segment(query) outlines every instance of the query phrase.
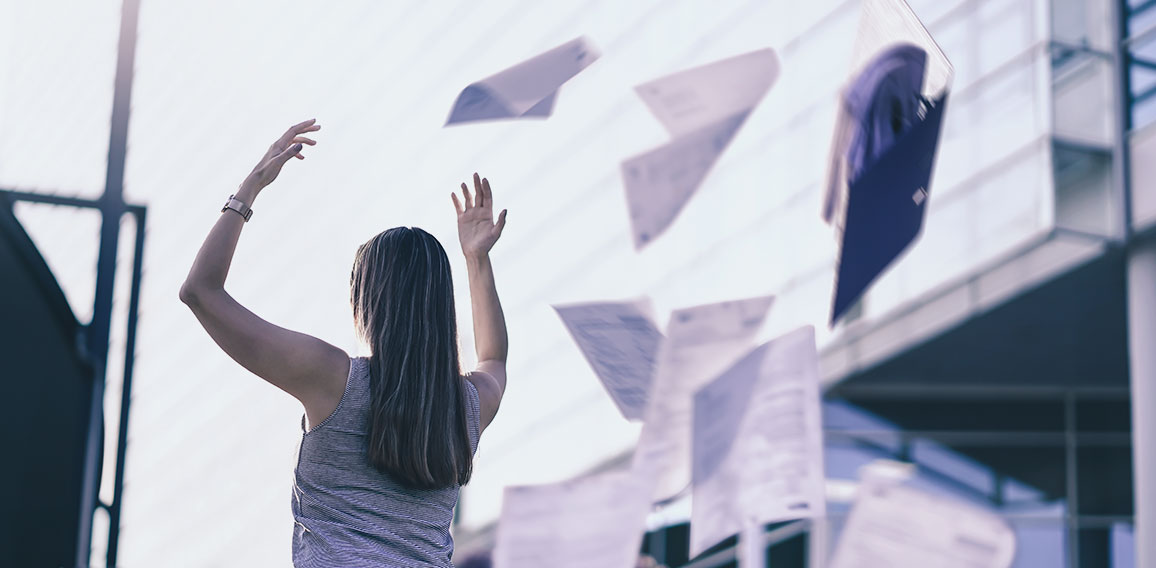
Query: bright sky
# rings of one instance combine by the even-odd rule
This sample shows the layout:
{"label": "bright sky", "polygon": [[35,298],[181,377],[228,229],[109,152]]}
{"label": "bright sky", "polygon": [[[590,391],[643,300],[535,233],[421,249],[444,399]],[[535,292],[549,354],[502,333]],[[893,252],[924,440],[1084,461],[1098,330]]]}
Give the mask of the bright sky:
{"label": "bright sky", "polygon": [[[481,527],[497,515],[502,486],[564,479],[629,450],[639,429],[620,417],[549,305],[568,302],[652,296],[662,325],[671,308],[771,293],[779,295],[764,336],[812,323],[826,343],[835,239],[819,217],[821,183],[835,109],[857,22],[856,1],[559,1],[261,2],[142,0],[126,181],[127,199],[150,207],[121,548],[124,566],[246,564],[288,561],[290,485],[302,409],[292,398],[242,370],[216,347],[177,298],[177,289],[220,207],[271,142],[290,124],[315,116],[323,127],[305,162],[292,162],[258,202],[241,240],[227,287],[244,305],[275,323],[318,336],[356,354],[348,298],[348,273],[357,245],[396,224],[424,227],[443,241],[454,264],[465,363],[473,363],[464,265],[457,254],[450,192],[476,170],[491,179],[497,207],[510,209],[507,232],[492,255],[510,330],[510,386],[499,417],[482,440],[474,482],[462,494],[465,527]],[[1034,56],[1003,66],[1041,40],[1038,0],[992,0],[981,9],[952,12],[963,0],[912,2],[956,66],[959,101],[953,102],[940,161],[969,165],[937,172],[937,191],[959,195],[933,202],[923,243],[879,284],[869,318],[1007,249],[1049,222],[1039,137],[1047,120],[1032,109],[1042,92]],[[0,187],[95,197],[103,185],[120,6],[116,0],[20,2],[0,1]],[[632,87],[674,71],[769,46],[778,49],[784,72],[667,235],[639,254],[632,247],[618,163],[669,139]],[[563,87],[550,119],[441,127],[462,87],[581,34],[588,36],[604,56]],[[92,213],[23,205],[17,211],[53,268],[82,323],[90,318],[98,220]],[[971,220],[997,193],[968,176],[1019,148],[1016,198],[1000,193],[1001,214],[984,227]],[[997,106],[965,88],[996,69],[1006,96]],[[130,255],[122,255],[118,307],[122,318]],[[1002,37],[995,49],[984,34]]]}

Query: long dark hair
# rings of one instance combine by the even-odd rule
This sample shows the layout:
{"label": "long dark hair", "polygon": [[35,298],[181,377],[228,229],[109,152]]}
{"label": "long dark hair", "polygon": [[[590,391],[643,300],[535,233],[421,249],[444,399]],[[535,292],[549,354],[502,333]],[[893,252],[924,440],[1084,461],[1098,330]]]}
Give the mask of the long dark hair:
{"label": "long dark hair", "polygon": [[351,275],[351,299],[357,332],[371,349],[370,366],[371,411],[368,421],[367,454],[370,464],[410,488],[433,489],[466,484],[472,475],[472,454],[466,416],[466,395],[460,374],[454,295],[449,262],[445,250],[434,236],[418,228],[398,227],[384,231],[359,247]]}

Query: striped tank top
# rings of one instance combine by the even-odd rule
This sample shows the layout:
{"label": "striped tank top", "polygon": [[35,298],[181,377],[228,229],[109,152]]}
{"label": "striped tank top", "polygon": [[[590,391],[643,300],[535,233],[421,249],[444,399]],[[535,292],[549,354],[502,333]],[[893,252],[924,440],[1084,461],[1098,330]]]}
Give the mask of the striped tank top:
{"label": "striped tank top", "polygon": [[[403,568],[452,568],[453,541],[449,530],[460,487],[429,490],[407,488],[372,467],[366,457],[366,437],[370,400],[368,359],[359,357],[351,360],[350,371],[343,397],[332,414],[309,431],[304,431],[299,450],[293,490],[292,509],[295,521],[292,543],[293,563],[298,568],[345,566]],[[479,436],[480,416],[478,392],[468,380],[463,379],[467,393],[467,419],[471,448],[476,451]]]}

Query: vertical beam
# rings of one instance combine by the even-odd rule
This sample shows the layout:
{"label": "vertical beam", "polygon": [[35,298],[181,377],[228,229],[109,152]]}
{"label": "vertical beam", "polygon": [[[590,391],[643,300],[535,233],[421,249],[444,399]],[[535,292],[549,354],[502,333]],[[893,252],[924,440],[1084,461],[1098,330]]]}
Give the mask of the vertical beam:
{"label": "vertical beam", "polygon": [[738,564],[740,568],[766,568],[766,544],[763,525],[753,518],[744,516],[741,531],[738,538]]}
{"label": "vertical beam", "polygon": [[1115,209],[1115,213],[1119,218],[1119,229],[1117,233],[1122,235],[1122,241],[1127,244],[1132,234],[1132,201],[1130,177],[1130,149],[1129,136],[1132,126],[1132,109],[1134,101],[1132,94],[1131,74],[1132,60],[1128,39],[1130,35],[1128,0],[1118,0],[1111,3],[1114,7],[1117,48],[1113,59],[1116,91],[1115,120],[1116,128],[1113,152],[1114,156],[1113,166]]}
{"label": "vertical beam", "polygon": [[1133,468],[1134,490],[1134,517],[1135,567],[1140,568],[1156,568],[1156,241],[1150,239],[1145,242],[1135,242],[1129,247],[1127,274],[1128,329],[1131,395]]}
{"label": "vertical beam", "polygon": [[806,563],[807,568],[824,568],[827,564],[827,559],[829,544],[830,525],[831,521],[829,517],[815,517],[810,520],[810,529],[807,542]]}
{"label": "vertical beam", "polygon": [[655,560],[658,565],[666,566],[666,532],[669,528],[664,525],[651,532],[648,538],[648,545],[649,555]]}
{"label": "vertical beam", "polygon": [[1077,433],[1075,397],[1074,393],[1070,392],[1065,397],[1064,413],[1065,433],[1065,459],[1066,505],[1065,518],[1067,565],[1072,568],[1079,568],[1079,525],[1078,521],[1079,509],[1079,504],[1077,470]]}
{"label": "vertical beam", "polygon": [[125,346],[124,367],[118,426],[118,441],[112,502],[109,507],[109,528],[106,561],[106,566],[112,568],[117,565],[120,520],[123,500],[123,486],[132,385],[134,364],[137,321],[142,270],[146,220],[146,210],[142,208],[134,209],[135,217],[135,241]]}
{"label": "vertical beam", "polygon": [[1114,1],[1118,49],[1116,54],[1117,120],[1116,176],[1122,211],[1127,261],[1127,317],[1132,429],[1135,566],[1139,568],[1156,568],[1156,470],[1156,429],[1156,332],[1156,243],[1150,239],[1145,242],[1135,242],[1132,224],[1131,151],[1129,137],[1132,126],[1133,99],[1131,89],[1130,17],[1156,6],[1156,2],[1149,1],[1131,10],[1126,0]]}
{"label": "vertical beam", "polygon": [[93,390],[88,419],[89,426],[82,481],[78,528],[76,566],[80,567],[89,565],[93,517],[97,502],[103,418],[103,398],[108,355],[112,304],[120,223],[125,210],[123,186],[139,6],[139,0],[123,0],[116,70],[105,188],[99,201],[102,218],[100,243],[97,261],[97,273],[92,320],[88,326],[87,347],[94,366]]}

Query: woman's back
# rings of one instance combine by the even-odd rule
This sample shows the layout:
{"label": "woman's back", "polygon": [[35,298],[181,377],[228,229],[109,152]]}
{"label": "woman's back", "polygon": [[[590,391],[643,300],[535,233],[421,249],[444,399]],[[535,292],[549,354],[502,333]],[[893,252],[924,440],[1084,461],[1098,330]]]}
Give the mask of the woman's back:
{"label": "woman's back", "polygon": [[507,333],[489,254],[505,226],[506,211],[494,218],[489,181],[474,173],[474,194],[462,183],[462,199],[452,196],[470,289],[477,365],[467,380],[461,378],[453,284],[448,257],[437,239],[421,229],[398,227],[384,231],[359,248],[351,276],[351,298],[356,328],[363,341],[383,358],[373,360],[373,377],[397,380],[371,382],[370,360],[349,358],[344,351],[316,337],[275,326],[244,307],[223,289],[242,228],[252,217],[254,199],[277,177],[285,163],[315,141],[303,135],[321,129],[312,119],[290,127],[269,149],[221,210],[179,293],[214,341],[240,365],[300,401],[310,422],[321,421],[302,437],[295,477],[292,508],[296,522],[292,542],[295,566],[330,566],[449,567],[453,548],[449,529],[460,486],[469,480],[478,437],[496,416],[506,385]]}
{"label": "woman's back", "polygon": [[[370,407],[369,366],[366,358],[353,358],[345,391],[335,411],[326,419],[303,434],[295,474],[292,508],[295,519],[293,542],[293,561],[297,567],[344,565],[406,567],[450,567],[453,544],[449,531],[459,491],[457,486],[434,490],[410,489],[375,469],[366,457],[366,439]],[[462,379],[466,392],[466,409],[471,451],[476,450],[480,432],[479,396],[471,381]]]}

